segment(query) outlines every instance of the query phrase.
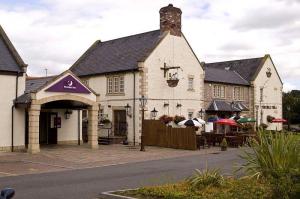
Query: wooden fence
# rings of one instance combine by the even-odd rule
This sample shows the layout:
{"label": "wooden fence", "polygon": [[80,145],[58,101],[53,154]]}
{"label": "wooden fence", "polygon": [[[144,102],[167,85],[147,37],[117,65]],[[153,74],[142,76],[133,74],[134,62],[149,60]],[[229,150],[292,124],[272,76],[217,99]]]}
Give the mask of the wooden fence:
{"label": "wooden fence", "polygon": [[152,146],[156,146],[169,148],[182,149],[191,150],[195,150],[197,149],[196,142],[196,134],[193,128],[176,128],[168,127],[158,120],[145,120],[144,123],[144,135],[145,145]]}

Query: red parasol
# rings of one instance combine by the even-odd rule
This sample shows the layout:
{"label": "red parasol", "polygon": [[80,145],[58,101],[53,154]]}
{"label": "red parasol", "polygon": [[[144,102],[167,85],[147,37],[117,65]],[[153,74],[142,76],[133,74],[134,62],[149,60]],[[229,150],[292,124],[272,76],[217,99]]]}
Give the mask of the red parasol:
{"label": "red parasol", "polygon": [[283,123],[287,122],[287,120],[279,118],[276,118],[272,120],[272,123]]}
{"label": "red parasol", "polygon": [[228,125],[233,126],[237,126],[237,124],[234,120],[230,119],[221,119],[215,122],[217,124]]}

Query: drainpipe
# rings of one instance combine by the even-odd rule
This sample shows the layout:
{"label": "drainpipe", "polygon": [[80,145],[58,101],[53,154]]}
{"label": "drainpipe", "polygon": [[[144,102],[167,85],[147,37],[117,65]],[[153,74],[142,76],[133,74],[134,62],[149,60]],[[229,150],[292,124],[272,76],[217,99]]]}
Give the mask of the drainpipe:
{"label": "drainpipe", "polygon": [[134,70],[133,75],[133,137],[134,147],[135,145],[136,140],[135,129],[135,107],[136,109],[135,105],[136,91],[136,75]]}
{"label": "drainpipe", "polygon": [[78,110],[78,145],[80,145],[80,121],[81,123],[80,116],[80,110]]}
{"label": "drainpipe", "polygon": [[[13,104],[11,108],[12,113],[12,117],[11,120],[12,118],[11,135],[11,152],[14,152],[14,113],[15,105]],[[18,96],[18,85],[19,73],[18,71],[16,78],[15,99],[16,100]]]}

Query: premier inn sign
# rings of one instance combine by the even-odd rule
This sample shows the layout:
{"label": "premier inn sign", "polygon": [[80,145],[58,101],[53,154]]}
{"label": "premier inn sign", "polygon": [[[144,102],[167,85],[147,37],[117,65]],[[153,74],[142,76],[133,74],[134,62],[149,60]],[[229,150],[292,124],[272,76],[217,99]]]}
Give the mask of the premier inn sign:
{"label": "premier inn sign", "polygon": [[91,93],[84,85],[73,77],[74,76],[68,75],[47,89],[45,90],[48,92],[59,92],[76,93],[82,93],[87,94]]}

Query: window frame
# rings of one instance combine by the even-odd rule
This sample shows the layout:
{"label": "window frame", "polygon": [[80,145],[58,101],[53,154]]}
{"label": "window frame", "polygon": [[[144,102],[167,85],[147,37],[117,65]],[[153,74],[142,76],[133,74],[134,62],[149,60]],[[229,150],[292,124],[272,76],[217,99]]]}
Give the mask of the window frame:
{"label": "window frame", "polygon": [[194,91],[194,77],[193,76],[189,76],[188,79],[188,90],[190,91]]}
{"label": "window frame", "polygon": [[226,97],[226,86],[224,85],[214,84],[212,88],[213,99],[214,98],[225,99]]}
{"label": "window frame", "polygon": [[[240,101],[244,100],[244,88],[240,86],[234,86],[233,89],[233,99],[236,100]],[[237,88],[237,93],[236,91]]]}
{"label": "window frame", "polygon": [[107,92],[106,90],[107,95],[120,95],[125,94],[125,79],[124,75],[110,75],[112,76],[107,76]]}

